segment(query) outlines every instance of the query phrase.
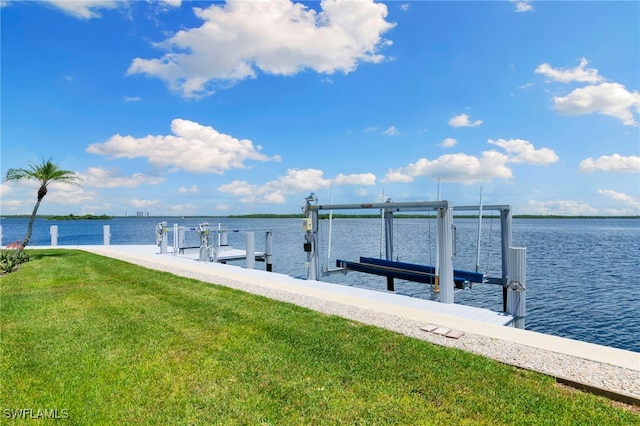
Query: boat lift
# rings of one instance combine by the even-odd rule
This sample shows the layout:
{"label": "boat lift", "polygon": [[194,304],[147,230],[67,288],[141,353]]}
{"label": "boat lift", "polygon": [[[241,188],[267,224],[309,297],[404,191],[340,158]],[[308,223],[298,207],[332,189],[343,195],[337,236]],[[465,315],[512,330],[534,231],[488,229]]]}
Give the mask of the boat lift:
{"label": "boat lift", "polygon": [[[454,206],[448,201],[412,202],[384,202],[365,204],[320,204],[312,192],[305,200],[303,226],[305,233],[304,250],[307,254],[308,280],[319,280],[321,273],[318,242],[319,221],[318,214],[320,210],[344,210],[377,209],[383,213],[385,242],[385,259],[366,258],[362,257],[357,261],[337,260],[337,271],[353,270],[387,277],[387,290],[394,291],[394,278],[433,285],[441,303],[454,303],[455,288],[466,282],[502,285],[503,309],[516,317],[516,327],[519,319],[523,329],[526,306],[524,296],[526,270],[524,248],[512,248],[512,217],[510,205]],[[481,273],[453,269],[454,250],[453,245],[454,234],[453,219],[453,211],[480,211],[484,210],[500,211],[502,266],[501,277],[488,277]],[[421,212],[435,211],[437,218],[437,258],[435,266],[420,265],[393,261],[393,215],[397,212]],[[514,279],[509,278],[510,273]]]}
{"label": "boat lift", "polygon": [[[196,226],[181,226],[173,223],[173,255],[185,255],[189,253],[197,253],[197,259],[202,262],[208,261],[218,263],[225,263],[229,261],[246,260],[246,268],[253,269],[256,261],[266,261],[266,271],[271,272],[273,267],[272,262],[273,233],[271,229],[223,229],[219,223],[217,228],[211,229],[206,221]],[[160,248],[160,254],[167,254],[169,229],[166,222],[161,222],[156,225],[156,243]],[[230,233],[242,233],[245,237],[245,250],[237,249],[228,244],[228,237]],[[255,250],[255,232],[265,232],[265,252]],[[187,233],[197,231],[198,239],[198,245],[189,244],[186,237]]]}

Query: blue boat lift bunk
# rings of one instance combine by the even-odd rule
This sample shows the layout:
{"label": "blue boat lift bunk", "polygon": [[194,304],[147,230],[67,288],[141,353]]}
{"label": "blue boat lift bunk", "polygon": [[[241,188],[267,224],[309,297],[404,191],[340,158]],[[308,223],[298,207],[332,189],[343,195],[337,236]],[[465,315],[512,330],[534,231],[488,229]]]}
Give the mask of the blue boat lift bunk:
{"label": "blue boat lift bunk", "polygon": [[[502,285],[503,309],[516,317],[515,325],[524,329],[524,318],[526,311],[524,300],[524,284],[526,271],[524,248],[513,248],[511,227],[512,221],[511,209],[509,205],[467,206],[454,206],[448,201],[414,202],[385,202],[365,204],[340,204],[318,205],[316,197],[312,194],[305,199],[303,226],[305,233],[304,249],[307,254],[308,280],[318,280],[321,276],[318,243],[318,213],[322,210],[343,210],[378,209],[383,213],[385,240],[385,259],[361,257],[359,261],[337,260],[337,267],[345,272],[351,270],[379,275],[387,277],[387,290],[394,291],[393,279],[401,279],[433,285],[441,303],[454,303],[455,289],[465,285],[464,283],[485,283]],[[482,209],[500,211],[502,264],[502,275],[498,277],[487,277],[481,273],[453,269],[453,211],[482,211]],[[428,212],[435,211],[437,219],[437,260],[435,266],[422,265],[393,261],[393,216],[395,212]],[[523,252],[513,254],[512,250],[520,250]],[[517,292],[517,302],[512,302],[515,298]],[[513,279],[509,278],[510,272]]]}
{"label": "blue boat lift bunk", "polygon": [[[335,264],[339,268],[378,275],[385,276],[392,279],[387,281],[387,289],[394,292],[393,278],[433,285],[437,284],[436,279],[437,275],[435,266],[422,265],[396,261],[365,257],[360,257],[359,262],[342,260],[338,259]],[[464,283],[484,283],[484,275],[481,273],[453,269],[454,286],[457,288],[463,288]]]}

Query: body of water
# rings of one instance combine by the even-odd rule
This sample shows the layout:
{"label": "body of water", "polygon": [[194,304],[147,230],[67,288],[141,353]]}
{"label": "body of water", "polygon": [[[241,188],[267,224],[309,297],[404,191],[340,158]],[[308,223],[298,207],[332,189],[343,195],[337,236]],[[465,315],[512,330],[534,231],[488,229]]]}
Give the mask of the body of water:
{"label": "body of water", "polygon": [[[640,352],[640,219],[513,219],[513,246],[527,247],[527,329],[604,345]],[[194,218],[147,218],[129,217],[110,220],[54,221],[39,219],[35,222],[31,245],[50,245],[49,225],[58,225],[58,245],[94,245],[103,243],[103,225],[110,225],[112,245],[135,244],[155,244],[155,224],[165,220],[171,230],[174,223],[193,227],[207,221],[213,229],[220,223],[224,229],[273,229],[273,271],[306,278],[306,254],[303,250],[304,236],[300,219]],[[320,221],[320,242],[324,267],[335,267],[335,259],[358,260],[360,256],[379,257],[385,252],[381,240],[382,228],[380,219],[340,219],[333,220],[330,249],[328,220]],[[436,219],[395,219],[394,228],[394,260],[431,265],[435,263]],[[477,239],[477,220],[455,218],[456,240],[454,268],[475,271]],[[481,241],[480,270],[490,276],[501,276],[500,241],[500,219],[484,218]],[[455,302],[496,310],[502,310],[501,286],[482,284],[455,294]],[[386,290],[386,278],[354,272],[322,278],[331,282]],[[3,244],[23,240],[29,219],[7,218],[1,219]],[[430,297],[430,288],[422,284],[396,281],[396,292],[417,297]],[[244,248],[244,234],[229,233],[229,244],[237,248]],[[257,251],[264,251],[264,234],[258,230],[255,234]],[[198,245],[197,233],[193,232],[187,236],[194,245]]]}

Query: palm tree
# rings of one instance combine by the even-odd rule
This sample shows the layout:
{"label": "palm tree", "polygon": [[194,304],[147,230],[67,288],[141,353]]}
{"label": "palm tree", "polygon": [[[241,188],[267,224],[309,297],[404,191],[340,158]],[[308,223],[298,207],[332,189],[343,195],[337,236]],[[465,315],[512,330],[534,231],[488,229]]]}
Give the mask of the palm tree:
{"label": "palm tree", "polygon": [[51,159],[47,160],[43,159],[41,164],[29,163],[28,168],[12,168],[8,170],[4,181],[37,180],[40,184],[37,195],[37,201],[33,210],[29,223],[27,233],[21,245],[18,249],[21,252],[28,244],[32,234],[33,225],[40,203],[47,193],[47,186],[53,182],[58,182],[78,185],[79,178],[73,171],[63,170],[59,168],[57,164],[53,163]]}

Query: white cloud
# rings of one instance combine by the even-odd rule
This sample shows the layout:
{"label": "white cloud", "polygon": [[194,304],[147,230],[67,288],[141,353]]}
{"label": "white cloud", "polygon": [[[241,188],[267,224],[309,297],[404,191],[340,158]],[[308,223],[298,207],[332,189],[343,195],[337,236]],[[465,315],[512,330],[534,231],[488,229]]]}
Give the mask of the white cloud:
{"label": "white cloud", "polygon": [[[190,203],[182,204],[175,204],[171,203],[171,204],[161,206],[168,212],[171,214],[183,216],[189,215],[193,215],[197,214],[199,206]],[[155,203],[147,207],[153,207],[158,204]]]}
{"label": "white cloud", "polygon": [[231,210],[232,206],[228,204],[220,203],[222,204],[216,204],[214,207],[215,210],[222,211],[227,211]]}
{"label": "white cloud", "polygon": [[322,170],[312,169],[288,169],[287,174],[265,184],[260,186],[250,184],[245,181],[240,181],[236,180],[228,184],[223,185],[218,188],[219,191],[229,193],[241,197],[241,202],[250,203],[285,203],[287,195],[303,192],[313,191],[330,186],[332,180],[324,179]]}
{"label": "white cloud", "polygon": [[399,132],[395,125],[394,127],[393,125],[381,133],[388,136],[395,136],[399,134]]}
{"label": "white cloud", "polygon": [[246,168],[245,161],[249,160],[266,161],[280,161],[280,156],[268,157],[260,153],[261,147],[253,145],[251,141],[246,139],[240,140],[229,135],[220,133],[210,126],[204,126],[192,121],[180,119],[174,119],[171,124],[171,129],[174,135],[151,135],[141,138],[130,136],[115,135],[105,142],[90,145],[87,150],[90,154],[107,155],[113,158],[132,158],[143,157],[148,159],[149,163],[158,166],[171,166],[194,173],[210,173],[223,174],[225,170]]}
{"label": "white cloud", "polygon": [[441,141],[440,146],[445,147],[452,147],[456,145],[457,144],[457,140],[453,138],[446,138]]}
{"label": "white cloud", "polygon": [[99,18],[101,16],[98,11],[101,9],[115,9],[126,3],[112,0],[75,0],[71,1],[67,0],[45,0],[45,2],[76,18],[85,19]]}
{"label": "white cloud", "polygon": [[105,169],[101,167],[89,167],[85,172],[76,174],[82,179],[82,185],[87,187],[110,188],[120,188],[122,187],[133,188],[143,184],[150,185],[155,185],[164,181],[164,178],[157,176],[149,176],[142,173],[136,173],[130,176],[124,176],[120,174],[115,170],[111,169]]}
{"label": "white cloud", "polygon": [[127,74],[142,74],[159,78],[167,82],[172,90],[179,92],[182,96],[199,98],[214,93],[216,84],[225,86],[247,78],[255,78],[258,72],[280,75],[292,75],[306,69],[329,75],[339,70],[346,74],[355,70],[360,62],[380,63],[385,57],[379,53],[380,49],[392,43],[382,38],[383,34],[395,25],[386,21],[387,5],[370,1],[346,1],[324,0],[320,3],[321,11],[317,12],[299,3],[283,0],[265,2],[230,0],[224,5],[212,5],[205,9],[194,7],[194,14],[204,22],[200,27],[182,30],[155,46],[168,52],[160,58],[152,59],[134,58],[128,70]]}
{"label": "white cloud", "polygon": [[376,176],[371,173],[357,174],[351,174],[347,175],[340,173],[333,179],[333,183],[339,185],[375,185],[376,180]]}
{"label": "white cloud", "polygon": [[520,139],[513,139],[507,140],[503,139],[493,140],[489,139],[488,143],[501,147],[509,154],[509,162],[518,163],[536,164],[540,165],[553,163],[558,161],[559,159],[553,150],[548,148],[535,149],[533,145],[528,141]]}
{"label": "white cloud", "polygon": [[383,180],[387,182],[412,182],[416,177],[425,176],[433,179],[440,178],[446,181],[468,184],[496,179],[508,179],[512,177],[512,170],[506,165],[513,163],[547,164],[559,161],[553,150],[547,148],[535,149],[530,142],[518,139],[506,140],[500,139],[496,141],[488,140],[489,143],[504,148],[506,154],[493,150],[485,151],[478,157],[462,153],[444,155],[432,160],[422,158],[408,166],[388,171]]}
{"label": "white cloud", "polygon": [[564,97],[559,96],[553,98],[554,107],[559,113],[570,115],[580,115],[594,113],[598,113],[619,119],[625,125],[637,126],[634,113],[640,113],[640,93],[637,91],[630,92],[622,84],[616,83],[603,83],[598,85],[591,85],[576,89]]}
{"label": "white cloud", "polygon": [[[167,7],[172,7],[176,8],[181,6],[182,2],[182,0],[161,0],[156,2]],[[148,0],[149,3],[153,3],[153,1]]]}
{"label": "white cloud", "polygon": [[71,205],[94,201],[99,198],[99,194],[94,191],[88,191],[84,188],[76,185],[71,185],[55,182],[49,185],[49,192],[45,199],[47,203],[66,205]]}
{"label": "white cloud", "polygon": [[159,204],[161,200],[148,200],[135,198],[129,201],[129,205],[135,208],[142,209],[150,208]]}
{"label": "white cloud", "polygon": [[640,214],[640,198],[631,196],[630,195],[611,190],[598,189],[598,193],[607,197],[615,201],[634,209],[634,214]]}
{"label": "white cloud", "polygon": [[514,4],[515,2],[515,12],[519,13],[526,12],[530,12],[534,11],[534,9],[529,0],[524,0],[526,1],[513,1]]}
{"label": "white cloud", "polygon": [[612,200],[605,203],[598,203],[598,207],[594,207],[580,200],[559,200],[539,201],[531,200],[517,208],[515,214],[555,215],[578,216],[592,216],[597,215],[612,216],[636,215],[640,214],[640,199],[616,191],[600,189],[596,192]]}
{"label": "white cloud", "polygon": [[593,215],[604,214],[601,211],[581,201],[571,200],[562,200],[540,201],[531,200],[519,208],[520,211],[525,214],[542,215],[564,215],[568,216],[585,215]]}
{"label": "white cloud", "polygon": [[554,81],[565,83],[573,82],[574,81],[588,83],[597,83],[602,81],[605,79],[598,74],[598,70],[594,68],[585,68],[589,61],[585,58],[581,58],[579,65],[571,69],[555,68],[551,67],[547,62],[540,65],[535,69],[535,73],[544,75],[550,78]]}
{"label": "white cloud", "polygon": [[13,190],[9,185],[0,182],[0,197],[5,196],[13,191]]}
{"label": "white cloud", "polygon": [[410,7],[410,5],[408,4],[402,4],[400,7],[401,10],[404,11],[408,11]]}
{"label": "white cloud", "polygon": [[469,122],[469,116],[466,114],[461,114],[454,117],[449,120],[448,124],[453,127],[476,127],[482,124],[484,122],[481,120],[477,120],[473,122]]}
{"label": "white cloud", "polygon": [[138,96],[124,96],[124,100],[127,102],[136,102],[141,100],[142,99]]}
{"label": "white cloud", "polygon": [[483,151],[481,158],[461,153],[444,155],[434,160],[423,158],[403,168],[389,171],[383,180],[389,182],[411,182],[415,177],[426,176],[434,179],[441,178],[446,181],[468,184],[485,181],[490,181],[496,178],[509,179],[512,175],[512,171],[506,165],[508,157],[496,151]]}
{"label": "white cloud", "polygon": [[597,171],[632,173],[636,173],[640,172],[640,156],[622,156],[616,153],[615,153],[610,156],[604,155],[595,160],[591,157],[586,159],[581,162],[579,168],[580,172],[589,173]]}
{"label": "white cloud", "polygon": [[199,191],[199,189],[197,185],[192,185],[192,186],[188,188],[184,186],[181,186],[178,190],[179,193],[198,193]]}
{"label": "white cloud", "polygon": [[[81,185],[77,185],[53,181],[47,187],[48,191],[42,203],[51,204],[75,204],[91,200],[98,195],[96,192],[84,190],[84,182],[77,182]],[[2,202],[3,207],[8,205],[19,206],[30,206],[29,214],[35,202],[37,193],[40,183],[35,180],[24,180],[4,183],[1,188]],[[5,196],[10,194],[23,200],[11,203]],[[81,173],[75,173],[80,177]]]}

